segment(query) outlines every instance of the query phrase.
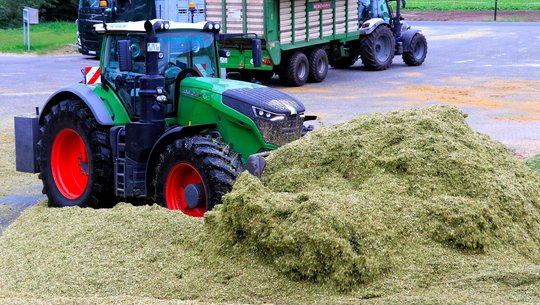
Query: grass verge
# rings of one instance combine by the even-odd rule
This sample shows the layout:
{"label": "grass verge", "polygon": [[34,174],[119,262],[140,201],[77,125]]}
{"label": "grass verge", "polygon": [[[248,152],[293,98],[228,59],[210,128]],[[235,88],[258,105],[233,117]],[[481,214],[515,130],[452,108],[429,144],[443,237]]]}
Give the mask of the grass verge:
{"label": "grass verge", "polygon": [[[494,10],[495,1],[487,0],[480,0],[476,1],[470,0],[465,0],[461,1],[451,0],[436,1],[432,0],[408,0],[406,10]],[[498,10],[540,10],[540,3],[528,0],[513,0],[511,1],[498,1]]]}
{"label": "grass verge", "polygon": [[[30,35],[31,45],[30,53],[43,54],[53,52],[64,48],[70,44],[76,43],[77,39],[76,33],[77,31],[76,26],[74,22],[48,22],[36,25],[31,25]],[[0,29],[0,53],[28,53],[27,49],[24,45],[23,38],[23,32],[22,27],[15,29]]]}

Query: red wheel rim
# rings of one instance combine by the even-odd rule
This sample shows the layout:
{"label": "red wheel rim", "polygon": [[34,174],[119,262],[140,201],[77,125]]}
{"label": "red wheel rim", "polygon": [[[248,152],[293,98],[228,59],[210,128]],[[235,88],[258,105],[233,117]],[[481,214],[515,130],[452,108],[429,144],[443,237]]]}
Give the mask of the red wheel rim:
{"label": "red wheel rim", "polygon": [[51,156],[51,167],[53,178],[58,189],[62,195],[68,199],[73,200],[82,196],[88,184],[88,158],[85,145],[80,135],[72,129],[66,128],[61,131],[56,137],[53,144]]}
{"label": "red wheel rim", "polygon": [[195,208],[189,208],[184,197],[184,190],[187,185],[192,184],[197,184],[201,183],[203,186],[204,194],[206,194],[206,187],[200,174],[194,167],[186,163],[181,163],[174,166],[167,179],[165,193],[165,200],[168,209],[175,210],[180,210],[187,215],[197,217],[203,217],[206,211],[207,201],[206,195],[203,200],[204,204],[200,204],[200,206]]}

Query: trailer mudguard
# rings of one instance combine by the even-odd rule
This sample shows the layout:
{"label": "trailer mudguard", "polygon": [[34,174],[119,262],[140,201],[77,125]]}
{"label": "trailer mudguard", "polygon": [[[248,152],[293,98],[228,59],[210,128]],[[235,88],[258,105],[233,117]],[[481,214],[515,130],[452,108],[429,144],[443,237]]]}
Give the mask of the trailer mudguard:
{"label": "trailer mudguard", "polygon": [[379,25],[384,24],[388,24],[384,19],[380,18],[373,18],[366,21],[361,25],[360,30],[360,35],[368,35],[372,33]]}
{"label": "trailer mudguard", "polygon": [[203,125],[183,126],[179,126],[172,128],[168,130],[157,140],[152,149],[150,153],[146,167],[146,186],[147,192],[151,188],[152,180],[154,175],[153,173],[157,165],[158,159],[159,161],[159,156],[166,146],[173,142],[174,140],[189,136],[200,134],[205,130],[212,129],[210,130],[215,130],[217,125],[215,124],[201,124]]}
{"label": "trailer mudguard", "polygon": [[403,45],[403,52],[407,52],[411,50],[410,49],[411,42],[415,34],[420,32],[420,30],[416,29],[410,29],[403,32],[402,33],[400,39]]}
{"label": "trailer mudguard", "polygon": [[73,98],[82,100],[92,112],[98,123],[102,125],[113,125],[113,120],[109,112],[102,99],[97,95],[86,85],[81,83],[77,83],[62,88],[55,92],[46,102],[42,108],[39,118],[39,123],[43,124],[44,117],[49,111],[52,106],[64,100]]}

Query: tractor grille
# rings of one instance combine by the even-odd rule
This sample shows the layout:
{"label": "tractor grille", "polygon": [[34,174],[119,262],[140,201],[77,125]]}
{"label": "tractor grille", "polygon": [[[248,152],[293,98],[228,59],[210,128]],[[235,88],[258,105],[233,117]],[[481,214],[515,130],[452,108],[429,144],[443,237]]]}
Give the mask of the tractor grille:
{"label": "tractor grille", "polygon": [[254,120],[262,135],[266,143],[273,144],[277,146],[281,146],[298,139],[301,137],[303,126],[303,118],[299,115],[291,115],[282,120],[276,121],[272,121],[261,119],[256,119]]}

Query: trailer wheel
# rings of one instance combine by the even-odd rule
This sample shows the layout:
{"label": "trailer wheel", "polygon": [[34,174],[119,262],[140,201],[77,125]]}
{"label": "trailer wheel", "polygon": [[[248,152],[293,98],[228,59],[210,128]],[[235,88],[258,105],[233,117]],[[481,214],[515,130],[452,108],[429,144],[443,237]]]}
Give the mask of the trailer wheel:
{"label": "trailer wheel", "polygon": [[356,61],[356,57],[352,58],[353,57],[341,57],[336,59],[330,64],[336,69],[345,69],[351,67]]}
{"label": "trailer wheel", "polygon": [[232,189],[233,184],[239,173],[239,157],[231,151],[230,147],[226,145],[218,138],[198,135],[190,138],[179,139],[167,146],[165,150],[160,156],[159,162],[155,172],[154,187],[156,191],[155,197],[157,202],[164,207],[174,210],[179,210],[188,215],[196,217],[203,217],[205,213],[221,202],[221,197]]}
{"label": "trailer wheel", "polygon": [[281,70],[279,74],[280,80],[284,85],[291,86],[301,86],[305,84],[308,78],[309,74],[309,63],[307,58],[305,54],[299,51],[294,53],[289,57],[282,58]]}
{"label": "trailer wheel", "polygon": [[416,33],[412,38],[409,51],[403,53],[402,58],[405,63],[410,66],[417,66],[421,65],[424,61],[426,57],[428,48],[426,39],[424,35],[420,33]]}
{"label": "trailer wheel", "polygon": [[328,56],[325,50],[321,48],[315,48],[310,51],[307,56],[309,64],[309,71],[308,82],[321,82],[326,78],[328,70]]}
{"label": "trailer wheel", "polygon": [[38,144],[38,160],[41,170],[40,177],[43,183],[43,193],[47,195],[50,206],[62,207],[69,206],[91,207],[96,208],[113,206],[116,202],[113,187],[114,178],[113,173],[112,155],[108,131],[98,124],[92,113],[82,101],[73,99],[63,101],[53,106],[44,119],[44,124],[41,128],[42,137]]}
{"label": "trailer wheel", "polygon": [[393,33],[387,26],[381,25],[374,30],[371,34],[360,37],[360,57],[365,67],[370,70],[384,70],[388,68],[392,62],[395,51],[395,45]]}

